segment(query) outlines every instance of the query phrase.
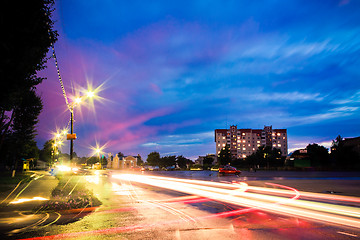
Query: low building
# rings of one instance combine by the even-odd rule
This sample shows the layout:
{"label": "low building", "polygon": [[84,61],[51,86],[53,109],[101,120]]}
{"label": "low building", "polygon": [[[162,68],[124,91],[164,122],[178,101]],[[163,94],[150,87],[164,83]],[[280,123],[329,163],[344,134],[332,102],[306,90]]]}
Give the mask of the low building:
{"label": "low building", "polygon": [[110,152],[110,154],[108,160],[107,168],[112,169],[129,169],[135,167],[137,167],[137,163],[139,156],[121,156],[120,159],[116,153],[115,157],[114,158]]}
{"label": "low building", "polygon": [[289,161],[290,159],[291,163],[290,166],[300,168],[307,168],[311,167],[311,161],[308,154],[307,149],[301,149],[294,151],[291,155]]}

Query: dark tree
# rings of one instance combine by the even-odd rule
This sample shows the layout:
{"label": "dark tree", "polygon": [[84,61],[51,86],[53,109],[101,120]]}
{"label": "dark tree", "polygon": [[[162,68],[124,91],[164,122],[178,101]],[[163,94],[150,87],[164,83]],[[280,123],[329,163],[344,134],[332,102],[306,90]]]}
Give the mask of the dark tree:
{"label": "dark tree", "polygon": [[313,143],[315,144],[310,144],[306,147],[308,156],[312,167],[330,167],[329,156],[328,149],[323,146],[317,145],[319,144]]}
{"label": "dark tree", "polygon": [[120,152],[117,154],[118,158],[124,157],[124,154],[121,152]]}
{"label": "dark tree", "polygon": [[189,164],[189,161],[192,161],[188,159],[181,155],[179,157],[178,155],[176,161],[178,166],[182,169],[186,169],[187,168],[187,164]]}
{"label": "dark tree", "polygon": [[332,144],[330,157],[332,164],[336,169],[355,170],[359,170],[360,168],[360,155],[355,151],[353,146],[345,144],[345,140],[339,135],[334,141],[333,139],[333,144]]}
{"label": "dark tree", "polygon": [[261,159],[260,154],[258,154],[258,151],[257,151],[246,157],[246,162],[247,166],[245,166],[253,169],[255,169],[260,165],[260,161]]}
{"label": "dark tree", "polygon": [[106,167],[108,162],[106,157],[104,156],[103,155],[100,159],[100,162],[103,168]]}
{"label": "dark tree", "polygon": [[13,162],[16,169],[18,159],[29,157],[29,151],[32,151],[28,147],[28,145],[33,143],[33,140],[35,136],[35,126],[38,121],[37,118],[42,108],[42,105],[40,97],[39,98],[33,90],[28,92],[25,92],[19,104],[13,111],[14,119],[11,125],[12,133],[14,140],[14,147],[18,150],[13,153]]}
{"label": "dark tree", "polygon": [[[37,76],[37,72],[45,68],[46,59],[46,55],[52,43],[56,42],[57,32],[52,30],[53,23],[50,17],[53,9],[54,0],[21,1],[21,7],[17,1],[4,1],[0,9],[0,24],[2,32],[2,36],[0,39],[0,51],[1,53],[0,64],[0,152],[4,155],[9,155],[3,147],[5,141],[12,141],[16,144],[28,144],[34,139],[35,127],[37,118],[42,106],[40,99],[35,93],[35,87],[44,79]],[[23,154],[22,149],[18,149],[19,154],[13,158],[19,158]],[[25,138],[19,135],[23,131],[27,132]],[[28,104],[34,103],[33,107]],[[27,104],[28,99],[32,100]]]}
{"label": "dark tree", "polygon": [[142,166],[144,162],[143,161],[140,155],[138,153],[137,158],[137,166]]}
{"label": "dark tree", "polygon": [[99,158],[96,156],[91,156],[93,157],[89,157],[87,160],[87,164],[90,165],[94,164],[98,162],[99,162]]}
{"label": "dark tree", "polygon": [[53,159],[54,150],[53,146],[54,144],[54,140],[52,139],[47,141],[46,141],[43,146],[43,149],[40,150],[40,157],[39,155],[40,160],[44,161],[50,164],[52,163]]}
{"label": "dark tree", "polygon": [[154,151],[155,152],[151,152],[149,155],[148,153],[147,162],[150,166],[159,166],[160,164],[160,154],[158,152]]}
{"label": "dark tree", "polygon": [[218,161],[220,164],[221,165],[227,165],[225,164],[231,163],[232,158],[231,156],[230,149],[229,145],[226,145],[220,152],[220,153],[218,157]]}
{"label": "dark tree", "polygon": [[203,169],[205,170],[211,167],[213,164],[212,164],[214,160],[213,158],[209,156],[205,156],[203,160]]}
{"label": "dark tree", "polygon": [[161,158],[160,159],[159,167],[167,167],[174,166],[176,163],[176,156],[174,155],[170,155],[172,156],[165,156]]}
{"label": "dark tree", "polygon": [[246,158],[246,160],[248,167],[252,168],[256,168],[257,166],[265,168],[276,167],[280,167],[284,165],[284,160],[286,160],[282,156],[281,150],[280,150],[276,148],[272,148],[268,146],[260,146],[255,153],[254,153]]}

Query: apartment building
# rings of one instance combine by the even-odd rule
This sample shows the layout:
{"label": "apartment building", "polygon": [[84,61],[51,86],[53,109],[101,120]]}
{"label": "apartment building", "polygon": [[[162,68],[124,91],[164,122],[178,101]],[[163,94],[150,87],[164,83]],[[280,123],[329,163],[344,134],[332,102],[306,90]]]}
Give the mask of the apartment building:
{"label": "apartment building", "polygon": [[215,132],[216,152],[217,156],[224,147],[229,144],[231,155],[235,158],[245,158],[253,153],[257,151],[260,146],[269,146],[273,148],[276,148],[281,150],[283,156],[287,156],[288,151],[287,138],[287,129],[272,129],[272,126],[266,126],[262,129],[238,129],[236,125],[232,125],[229,129],[216,129]]}

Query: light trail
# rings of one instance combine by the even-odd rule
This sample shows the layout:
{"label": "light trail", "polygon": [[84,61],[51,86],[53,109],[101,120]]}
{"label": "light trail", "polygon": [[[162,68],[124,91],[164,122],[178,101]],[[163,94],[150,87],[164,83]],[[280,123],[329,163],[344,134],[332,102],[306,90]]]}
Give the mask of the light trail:
{"label": "light trail", "polygon": [[360,212],[358,207],[340,206],[335,204],[301,200],[297,200],[301,195],[296,189],[290,188],[286,190],[280,189],[270,189],[257,187],[256,190],[279,195],[284,194],[288,195],[290,191],[294,197],[288,198],[248,192],[253,187],[246,187],[247,191],[243,191],[243,186],[240,187],[241,191],[237,192],[239,188],[239,184],[229,184],[214,182],[209,182],[197,180],[192,180],[141,175],[129,174],[121,174],[111,176],[117,179],[132,181],[154,186],[204,197],[237,205],[260,209],[274,213],[285,215],[290,215],[323,222],[327,222],[333,224],[339,224],[352,227],[360,228]]}
{"label": "light trail", "polygon": [[[158,204],[162,202],[167,202],[172,203],[181,202],[185,203],[193,201],[209,201],[213,200],[240,206],[247,206],[247,208],[238,209],[219,213],[206,215],[193,218],[189,218],[184,215],[181,216],[182,212],[175,214],[179,219],[170,221],[111,228],[81,232],[66,233],[48,236],[29,238],[34,240],[47,239],[58,239],[79,237],[84,235],[113,234],[122,232],[139,231],[160,226],[176,224],[181,224],[182,222],[195,221],[212,218],[237,216],[258,210],[264,210],[276,214],[295,216],[317,221],[360,228],[359,213],[359,208],[353,207],[346,207],[349,211],[344,211],[341,206],[334,204],[325,204],[312,201],[307,201],[299,200],[302,193],[293,188],[277,184],[265,183],[274,187],[280,187],[285,189],[264,188],[248,186],[243,183],[236,182],[232,184],[194,180],[181,179],[149,176],[130,174],[122,174],[120,175],[113,175],[113,178],[126,181],[126,187],[122,186],[122,188],[128,190],[129,197],[134,197],[134,187],[130,182],[137,182],[189,194],[191,196],[178,197],[166,200],[152,201],[150,202]],[[107,210],[102,213],[129,211],[136,211],[137,208],[126,208],[122,209],[117,209]],[[265,196],[265,194],[259,194],[259,192],[277,195],[275,196]],[[350,196],[352,202],[356,202],[360,200]],[[120,186],[116,184],[113,190],[119,190]],[[349,199],[345,196],[339,196],[339,199]],[[165,209],[170,212],[175,208]],[[289,197],[279,197],[279,195],[284,195]],[[306,194],[313,197],[318,195]],[[307,209],[308,206],[315,209]],[[338,232],[342,234],[348,234],[343,232]],[[319,195],[320,200],[324,199]],[[163,207],[170,207],[164,204]],[[145,201],[147,204],[151,201]],[[335,213],[331,211],[339,211]]]}
{"label": "light trail", "polygon": [[49,200],[49,199],[41,197],[35,197],[31,198],[22,198],[15,200],[9,203],[12,204],[16,204],[32,201],[42,201]]}

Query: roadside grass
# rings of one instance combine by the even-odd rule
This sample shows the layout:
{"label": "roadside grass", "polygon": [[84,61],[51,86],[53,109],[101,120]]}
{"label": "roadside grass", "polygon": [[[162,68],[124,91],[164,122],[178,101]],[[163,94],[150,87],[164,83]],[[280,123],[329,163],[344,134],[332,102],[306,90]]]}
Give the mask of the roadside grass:
{"label": "roadside grass", "polygon": [[27,182],[31,180],[30,176],[34,173],[28,172],[16,172],[15,176],[13,178],[12,175],[12,171],[4,171],[6,172],[1,172],[0,177],[0,192],[4,193],[14,188],[20,181],[25,182]]}
{"label": "roadside grass", "polygon": [[82,180],[81,176],[65,175],[58,175],[59,182],[56,188],[52,192],[50,200],[35,208],[34,211],[39,212],[70,210],[79,209],[90,209],[101,205],[101,201],[96,197],[94,196],[93,192],[89,190],[81,180]]}

